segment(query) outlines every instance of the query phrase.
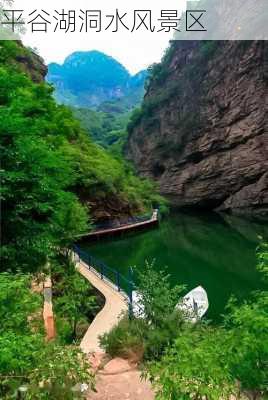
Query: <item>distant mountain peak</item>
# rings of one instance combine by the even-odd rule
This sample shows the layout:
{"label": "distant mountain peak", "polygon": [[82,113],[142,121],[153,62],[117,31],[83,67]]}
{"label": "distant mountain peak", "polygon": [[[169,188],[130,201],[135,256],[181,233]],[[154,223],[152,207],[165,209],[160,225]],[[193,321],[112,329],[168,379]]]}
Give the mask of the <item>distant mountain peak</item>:
{"label": "distant mountain peak", "polygon": [[133,91],[139,91],[141,100],[143,93],[144,83],[147,76],[147,71],[142,71],[132,77],[126,68],[120,63],[112,57],[105,54],[97,50],[91,50],[89,51],[77,51],[71,54],[67,57],[62,65],[55,63],[49,64],[48,69],[47,81],[53,84],[56,90],[56,97],[59,102],[81,107],[90,107],[97,106],[103,102],[119,99],[134,94]]}

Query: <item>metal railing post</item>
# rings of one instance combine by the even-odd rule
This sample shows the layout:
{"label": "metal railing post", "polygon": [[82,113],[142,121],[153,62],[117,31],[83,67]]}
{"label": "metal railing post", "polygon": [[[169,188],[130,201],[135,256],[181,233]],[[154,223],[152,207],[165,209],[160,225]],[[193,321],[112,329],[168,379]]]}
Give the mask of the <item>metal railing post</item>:
{"label": "metal railing post", "polygon": [[133,286],[132,282],[130,282],[129,287],[129,319],[132,319],[133,317],[133,299],[132,295],[133,291]]}
{"label": "metal railing post", "polygon": [[116,271],[116,278],[118,291],[119,293],[121,289],[120,288],[120,275],[118,271]]}
{"label": "metal railing post", "polygon": [[129,319],[132,319],[133,315],[133,282],[133,271],[132,267],[129,267],[129,295],[128,293],[129,299]]}
{"label": "metal railing post", "polygon": [[80,250],[76,245],[76,251],[78,258],[78,263],[82,262],[81,261],[80,254]]}
{"label": "metal railing post", "polygon": [[[133,314],[132,306],[133,298],[132,300],[133,295],[132,293],[135,287],[134,282],[133,275],[133,271],[131,267],[129,269],[128,278],[123,275],[121,275],[119,271],[110,267],[106,265],[100,260],[96,259],[89,253],[81,250],[77,245],[73,245],[70,251],[75,262],[79,263],[84,261],[84,265],[86,266],[102,280],[106,279],[107,283],[113,284],[113,288],[116,288],[118,292],[121,292],[129,298],[129,313],[130,319]],[[124,288],[124,283],[126,283],[126,288]]]}

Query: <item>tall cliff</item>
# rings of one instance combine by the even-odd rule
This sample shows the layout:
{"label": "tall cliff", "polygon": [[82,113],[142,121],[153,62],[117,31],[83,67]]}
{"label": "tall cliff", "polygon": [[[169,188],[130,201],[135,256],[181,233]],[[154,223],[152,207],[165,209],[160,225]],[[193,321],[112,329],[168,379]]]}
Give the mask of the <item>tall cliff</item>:
{"label": "tall cliff", "polygon": [[159,183],[161,193],[168,198],[174,206],[213,209],[242,213],[251,213],[268,214],[268,133],[267,64],[268,46],[266,41],[246,42],[208,42],[179,41],[173,42],[162,62],[152,68],[152,77],[141,109],[134,114],[129,126],[129,136],[125,155],[135,163],[140,174],[151,177]]}

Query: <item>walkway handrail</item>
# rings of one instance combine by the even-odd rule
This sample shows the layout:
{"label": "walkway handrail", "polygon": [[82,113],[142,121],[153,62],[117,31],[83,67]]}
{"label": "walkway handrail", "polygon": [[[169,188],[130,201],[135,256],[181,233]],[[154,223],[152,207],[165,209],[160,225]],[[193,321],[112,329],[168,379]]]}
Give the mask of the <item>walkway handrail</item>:
{"label": "walkway handrail", "polygon": [[102,280],[104,280],[113,287],[119,292],[126,296],[128,300],[131,308],[132,300],[132,293],[134,289],[134,284],[132,279],[128,279],[117,270],[114,269],[105,264],[103,261],[99,260],[87,252],[83,250],[76,245],[73,245],[73,249],[79,258],[79,261],[82,260],[87,268],[98,276]]}
{"label": "walkway handrail", "polygon": [[129,217],[122,222],[118,221],[108,221],[101,223],[96,224],[95,223],[93,232],[98,232],[98,230],[113,229],[123,227],[137,223],[145,222],[151,220],[155,217],[157,220],[157,211],[159,211],[155,209],[152,214],[147,213],[147,214],[140,216],[135,216]]}
{"label": "walkway handrail", "polygon": [[148,216],[138,217],[132,217],[130,224],[126,220],[124,223],[114,222],[110,221],[94,227],[96,228],[87,233],[77,235],[77,239],[91,238],[100,238],[101,236],[110,235],[121,233],[133,229],[141,228],[147,226],[157,225],[159,220],[158,217],[158,211],[159,210],[155,209],[152,215],[147,217]]}

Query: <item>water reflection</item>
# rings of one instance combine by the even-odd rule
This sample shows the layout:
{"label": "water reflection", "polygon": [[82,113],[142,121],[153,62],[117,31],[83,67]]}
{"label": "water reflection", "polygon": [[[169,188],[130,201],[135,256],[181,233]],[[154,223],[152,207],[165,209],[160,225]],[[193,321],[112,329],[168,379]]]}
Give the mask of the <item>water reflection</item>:
{"label": "water reflection", "polygon": [[149,231],[137,234],[128,235],[120,238],[89,244],[84,243],[83,247],[89,249],[91,253],[102,259],[109,265],[127,274],[129,266],[143,267],[145,260],[151,261],[155,260],[155,268],[162,268],[166,266],[173,283],[185,283],[189,290],[201,284],[207,291],[210,303],[208,317],[214,320],[218,320],[229,298],[232,294],[241,299],[246,298],[251,291],[262,287],[260,276],[256,269],[256,257],[255,253],[258,242],[258,236],[268,237],[268,226],[263,224],[248,221],[240,218],[229,216],[224,216],[214,213],[198,215],[194,214],[174,213],[162,221],[159,229]]}

